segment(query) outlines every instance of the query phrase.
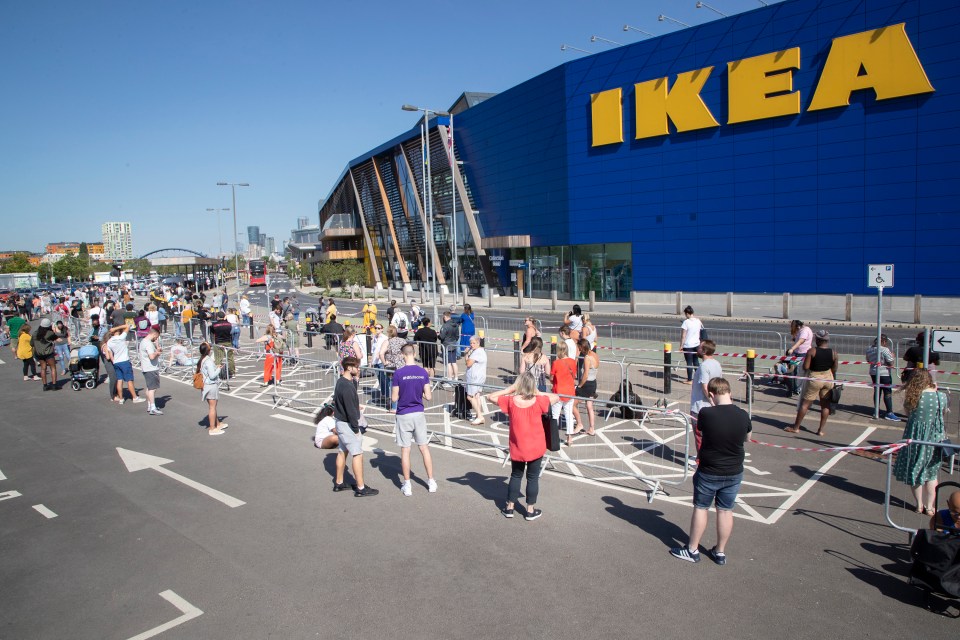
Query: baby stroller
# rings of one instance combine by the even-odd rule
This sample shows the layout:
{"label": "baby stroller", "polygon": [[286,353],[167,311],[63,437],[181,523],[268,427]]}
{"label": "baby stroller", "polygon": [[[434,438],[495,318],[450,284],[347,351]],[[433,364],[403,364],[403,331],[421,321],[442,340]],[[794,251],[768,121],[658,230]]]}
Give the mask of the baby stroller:
{"label": "baby stroller", "polygon": [[319,318],[316,309],[312,308],[307,309],[305,313],[305,337],[309,332],[315,335],[319,333],[320,327]]}
{"label": "baby stroller", "polygon": [[73,390],[77,391],[84,387],[88,389],[95,389],[99,380],[99,350],[94,344],[89,344],[82,347],[78,350],[76,359],[71,358],[70,368],[71,376],[71,386]]}
{"label": "baby stroller", "polygon": [[[913,562],[909,575],[909,583],[920,588],[924,596],[924,604],[927,609],[951,617],[960,617],[960,613],[956,614],[949,613],[950,607],[960,609],[956,602],[960,597],[960,528],[946,527],[940,531],[925,529],[919,530],[911,545],[910,554]],[[935,492],[938,499],[941,490],[950,487],[955,490],[960,488],[960,484],[951,481],[940,483]],[[945,515],[953,520],[948,511]]]}

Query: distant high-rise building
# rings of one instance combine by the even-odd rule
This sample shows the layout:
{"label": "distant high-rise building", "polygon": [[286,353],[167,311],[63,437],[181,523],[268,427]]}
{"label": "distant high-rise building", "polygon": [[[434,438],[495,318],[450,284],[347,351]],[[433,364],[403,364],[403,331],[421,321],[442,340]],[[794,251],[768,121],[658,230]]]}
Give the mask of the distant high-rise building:
{"label": "distant high-rise building", "polygon": [[238,241],[236,244],[236,252],[239,254],[243,254],[245,250],[245,247],[244,243]]}
{"label": "distant high-rise building", "polygon": [[302,229],[310,224],[310,217],[297,217],[297,228]]}
{"label": "distant high-rise building", "polygon": [[248,240],[248,244],[255,245],[260,245],[260,233],[259,226],[248,226],[247,229]]}
{"label": "distant high-rise building", "polygon": [[266,234],[264,233],[260,233],[259,236],[259,240],[257,243],[261,248],[265,247],[266,243]]}
{"label": "distant high-rise building", "polygon": [[130,222],[107,222],[102,224],[101,230],[105,256],[109,259],[116,259],[125,260],[133,258],[132,239],[132,226]]}
{"label": "distant high-rise building", "polygon": [[265,241],[264,250],[265,255],[274,255],[276,248],[275,242],[275,238],[271,237],[267,237]]}

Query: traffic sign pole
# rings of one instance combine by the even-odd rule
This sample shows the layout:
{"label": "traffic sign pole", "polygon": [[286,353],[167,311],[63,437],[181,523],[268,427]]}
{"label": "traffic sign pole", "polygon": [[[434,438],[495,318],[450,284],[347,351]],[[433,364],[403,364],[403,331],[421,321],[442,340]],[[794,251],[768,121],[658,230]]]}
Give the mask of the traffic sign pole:
{"label": "traffic sign pole", "polygon": [[881,344],[882,328],[882,306],[883,286],[878,287],[877,310],[877,334],[876,343],[877,347],[876,352],[876,370],[874,394],[874,419],[879,419],[880,393],[880,382],[881,378],[880,373],[883,359],[881,355],[882,343]]}

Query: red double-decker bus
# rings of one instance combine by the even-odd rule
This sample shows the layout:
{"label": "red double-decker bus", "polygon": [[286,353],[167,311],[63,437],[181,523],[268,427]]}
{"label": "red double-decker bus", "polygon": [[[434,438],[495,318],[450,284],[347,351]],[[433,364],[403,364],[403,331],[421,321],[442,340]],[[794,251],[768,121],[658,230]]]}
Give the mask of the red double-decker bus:
{"label": "red double-decker bus", "polygon": [[249,264],[250,279],[249,286],[266,286],[266,263],[262,260],[251,260]]}

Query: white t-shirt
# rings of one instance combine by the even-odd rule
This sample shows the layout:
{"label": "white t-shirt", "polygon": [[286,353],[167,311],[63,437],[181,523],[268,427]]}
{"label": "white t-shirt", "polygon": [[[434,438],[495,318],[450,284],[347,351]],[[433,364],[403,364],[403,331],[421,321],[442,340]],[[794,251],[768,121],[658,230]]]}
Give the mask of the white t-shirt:
{"label": "white t-shirt", "polygon": [[189,365],[193,363],[189,357],[189,353],[186,347],[180,344],[175,344],[171,349],[171,353],[174,361],[179,365]]}
{"label": "white t-shirt", "polygon": [[151,325],[155,325],[159,324],[159,311],[147,311],[146,316]]}
{"label": "white t-shirt", "polygon": [[583,326],[582,316],[576,315],[570,315],[568,318],[568,323],[571,331],[580,331]]}
{"label": "white t-shirt", "polygon": [[227,321],[233,325],[235,325],[239,324],[239,320],[237,316],[232,313],[230,313],[225,316],[226,321]]}
{"label": "white t-shirt", "polygon": [[123,332],[110,338],[107,342],[107,348],[113,353],[113,363],[129,361],[129,353],[127,343],[127,332]]}
{"label": "white t-shirt", "polygon": [[701,409],[711,405],[708,397],[703,390],[703,386],[709,383],[710,379],[717,378],[724,376],[719,362],[712,358],[705,358],[701,363],[694,376],[691,392],[691,414],[698,414]]}
{"label": "white t-shirt", "polygon": [[157,351],[157,347],[153,341],[147,338],[143,338],[140,342],[138,349],[140,359],[141,369],[144,372],[149,372],[159,370],[156,361],[151,360],[151,357],[155,355]]}
{"label": "white t-shirt", "polygon": [[568,357],[576,359],[579,355],[579,352],[577,344],[572,338],[565,338],[564,341],[567,347],[568,351]]}
{"label": "white t-shirt", "polygon": [[317,425],[314,440],[315,446],[320,447],[325,438],[331,435],[336,435],[336,419],[332,416],[327,416],[320,421]]}
{"label": "white t-shirt", "polygon": [[269,319],[272,324],[277,331],[281,331],[281,320],[278,314],[274,312],[270,312]]}
{"label": "white t-shirt", "polygon": [[103,318],[102,316],[103,312],[101,307],[96,306],[89,309],[88,314],[88,318],[92,318],[96,315],[101,323],[103,323]]}
{"label": "white t-shirt", "polygon": [[483,384],[486,380],[486,375],[487,355],[484,348],[480,347],[471,353],[468,357],[474,364],[468,367],[465,374],[465,381],[469,384]]}
{"label": "white t-shirt", "polygon": [[703,326],[702,322],[696,317],[691,317],[684,320],[680,329],[687,331],[681,347],[688,348],[698,347],[701,341],[700,336],[701,330]]}
{"label": "white t-shirt", "polygon": [[249,315],[250,311],[250,302],[246,299],[241,299],[240,304],[240,313],[243,315]]}
{"label": "white t-shirt", "polygon": [[[410,328],[410,322],[406,314],[402,311],[398,309],[395,313],[391,321],[391,325],[395,327],[400,331],[408,331]],[[401,320],[403,324],[401,327]]]}

